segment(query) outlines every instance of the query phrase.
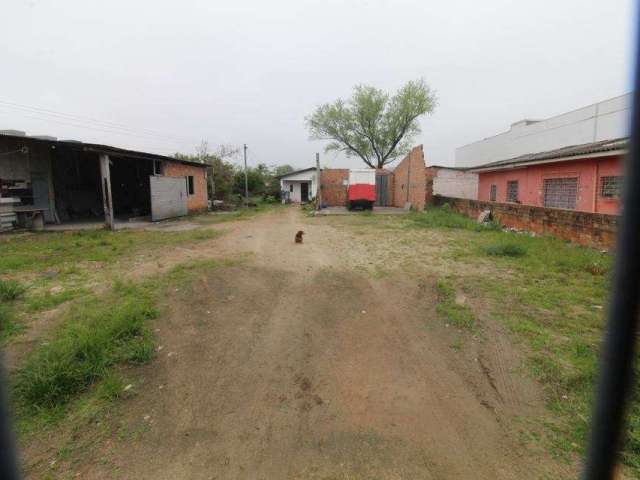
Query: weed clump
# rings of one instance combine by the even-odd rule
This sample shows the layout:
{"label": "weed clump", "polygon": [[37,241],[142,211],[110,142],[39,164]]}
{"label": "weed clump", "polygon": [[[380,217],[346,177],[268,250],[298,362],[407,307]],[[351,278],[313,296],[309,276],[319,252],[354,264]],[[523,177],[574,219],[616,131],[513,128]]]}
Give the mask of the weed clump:
{"label": "weed clump", "polygon": [[152,337],[146,321],[157,316],[150,294],[141,287],[125,284],[116,284],[107,298],[90,297],[70,310],[69,317],[52,341],[39,347],[16,374],[13,393],[20,404],[28,408],[51,408],[64,405],[75,395],[86,390],[93,384],[110,376],[112,367],[122,363],[139,364],[150,360],[153,355]]}
{"label": "weed clump", "polygon": [[0,280],[0,301],[4,301],[6,302],[15,300],[22,296],[26,289],[18,282],[14,280]]}
{"label": "weed clump", "polygon": [[515,243],[499,243],[485,246],[484,248],[485,253],[490,256],[522,257],[527,254],[527,249],[525,246]]}
{"label": "weed clump", "polygon": [[459,328],[471,330],[475,327],[475,317],[470,307],[462,303],[456,302],[456,293],[454,287],[450,285],[446,280],[439,279],[436,284],[438,298],[438,302],[436,307],[436,311],[439,316],[450,323]]}

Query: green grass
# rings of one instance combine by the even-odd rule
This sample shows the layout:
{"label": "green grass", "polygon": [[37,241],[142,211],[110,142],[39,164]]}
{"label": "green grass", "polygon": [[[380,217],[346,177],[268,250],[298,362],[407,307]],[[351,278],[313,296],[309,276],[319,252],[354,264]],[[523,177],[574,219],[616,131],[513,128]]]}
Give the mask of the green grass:
{"label": "green grass", "polygon": [[213,212],[196,216],[192,219],[198,223],[207,225],[212,224],[226,223],[227,222],[251,219],[257,215],[276,210],[282,207],[282,205],[278,203],[273,203],[259,202],[256,207],[245,208],[241,207],[237,210],[229,212]]}
{"label": "green grass", "polygon": [[52,408],[63,405],[76,395],[86,390],[93,384],[108,377],[112,366],[120,364],[140,364],[149,360],[153,353],[153,342],[146,321],[158,315],[151,294],[143,288],[132,284],[116,283],[105,299],[97,296],[88,297],[72,307],[63,326],[52,341],[39,347],[29,359],[23,364],[15,375],[13,392],[19,405],[29,409]]}
{"label": "green grass", "polygon": [[15,312],[12,306],[4,303],[0,303],[0,345],[4,344],[10,337],[21,331],[23,327],[20,323],[16,322],[15,316]]}
{"label": "green grass", "polygon": [[511,242],[500,242],[484,247],[483,249],[486,254],[491,256],[523,257],[527,252],[527,248],[519,243]]}
{"label": "green grass", "polygon": [[35,312],[53,309],[59,305],[87,293],[87,289],[77,288],[72,288],[70,289],[66,289],[60,292],[52,293],[48,291],[38,294],[33,294],[27,297],[24,303],[27,310],[31,312]]}
{"label": "green grass", "polygon": [[456,302],[456,293],[455,289],[450,282],[444,279],[439,279],[436,283],[438,298],[436,309],[437,314],[444,320],[457,327],[462,329],[471,330],[475,329],[475,317],[470,307],[468,305]]}
{"label": "green grass", "polygon": [[[492,317],[505,325],[525,347],[528,370],[544,386],[547,405],[557,421],[546,425],[548,447],[555,456],[569,460],[584,454],[588,436],[594,388],[597,380],[599,351],[604,333],[606,309],[609,293],[613,256],[594,249],[579,246],[548,236],[534,236],[524,233],[501,231],[495,226],[479,228],[475,221],[444,207],[410,215],[410,226],[455,231],[445,255],[461,264],[493,269],[494,273],[461,275],[438,282],[438,313],[455,324],[456,315],[468,318],[453,301],[457,289],[469,289],[477,292],[488,301]],[[626,440],[621,453],[623,461],[636,476],[640,477],[640,382],[636,382],[633,402],[629,412]]]}
{"label": "green grass", "polygon": [[474,220],[464,215],[454,212],[446,205],[439,207],[429,207],[423,212],[419,213],[415,212],[411,212],[408,216],[412,226],[424,228],[433,228],[460,229],[480,232],[483,231],[492,231],[499,230],[500,226],[495,223],[489,223],[479,224]]}
{"label": "green grass", "polygon": [[6,302],[15,300],[22,296],[25,291],[25,287],[15,280],[4,280],[0,279],[0,301]]}
{"label": "green grass", "polygon": [[0,273],[31,272],[76,265],[82,262],[99,262],[109,264],[129,255],[153,250],[215,238],[222,233],[218,231],[195,229],[181,232],[157,231],[121,231],[113,232],[104,230],[73,232],[39,233],[35,234],[13,235],[0,239]]}

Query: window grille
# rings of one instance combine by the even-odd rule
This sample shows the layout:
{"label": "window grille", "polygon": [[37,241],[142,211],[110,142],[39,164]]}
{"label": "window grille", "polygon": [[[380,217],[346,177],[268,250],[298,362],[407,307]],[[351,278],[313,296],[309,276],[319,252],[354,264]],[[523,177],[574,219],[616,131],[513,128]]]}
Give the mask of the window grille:
{"label": "window grille", "polygon": [[622,176],[603,176],[600,180],[600,194],[602,197],[613,198],[619,198],[621,194],[622,186]]}
{"label": "window grille", "polygon": [[578,178],[554,178],[552,179],[545,179],[543,184],[544,202],[544,206],[549,208],[576,209]]}
{"label": "window grille", "polygon": [[518,200],[518,181],[508,181],[507,184],[507,202],[517,202]]}
{"label": "window grille", "polygon": [[497,193],[497,186],[495,185],[491,185],[490,190],[490,201],[496,201]]}

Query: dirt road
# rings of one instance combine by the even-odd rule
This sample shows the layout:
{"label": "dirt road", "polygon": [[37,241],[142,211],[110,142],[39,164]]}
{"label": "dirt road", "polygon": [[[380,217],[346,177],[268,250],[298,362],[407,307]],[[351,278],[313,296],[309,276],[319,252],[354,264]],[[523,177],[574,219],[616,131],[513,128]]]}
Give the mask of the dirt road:
{"label": "dirt road", "polygon": [[[409,274],[390,265],[388,274],[376,279],[366,268],[373,254],[378,260],[384,253],[370,249],[350,229],[334,225],[331,220],[306,218],[296,208],[223,227],[231,232],[198,251],[199,256],[226,257],[251,252],[241,264],[199,275],[192,287],[171,292],[170,311],[156,322],[159,356],[144,372],[145,382],[134,387],[138,395],[124,402],[124,419],[137,434],[112,439],[94,450],[93,458],[77,469],[83,478],[183,479],[487,479],[559,478],[557,467],[545,454],[522,441],[518,431],[524,420],[533,419],[542,412],[539,388],[521,374],[519,356],[498,326],[485,322],[482,333],[469,335],[462,353],[451,348],[454,330],[435,317],[435,274],[426,263],[422,270]],[[292,239],[298,228],[306,231],[304,244],[295,246]],[[173,252],[174,257],[193,256],[194,252]]]}

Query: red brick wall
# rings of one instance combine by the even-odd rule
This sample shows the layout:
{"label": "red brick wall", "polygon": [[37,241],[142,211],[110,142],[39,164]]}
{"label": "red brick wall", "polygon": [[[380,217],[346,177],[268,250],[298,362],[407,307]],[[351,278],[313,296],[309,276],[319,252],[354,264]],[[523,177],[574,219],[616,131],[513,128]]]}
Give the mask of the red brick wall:
{"label": "red brick wall", "polygon": [[413,148],[409,154],[398,164],[394,170],[394,196],[393,205],[396,207],[404,207],[406,202],[410,202],[415,209],[419,211],[424,210],[426,193],[426,182],[423,146],[420,145]]}
{"label": "red brick wall", "polygon": [[434,204],[439,205],[446,203],[450,205],[452,209],[475,219],[483,210],[491,210],[493,218],[497,220],[503,226],[541,234],[547,234],[583,245],[601,248],[610,248],[614,246],[620,217],[616,215],[547,208],[510,203],[503,203],[480,201],[438,196],[434,196]]}
{"label": "red brick wall", "polygon": [[179,177],[194,176],[194,194],[188,196],[187,207],[190,212],[206,210],[208,206],[208,198],[207,193],[206,178],[205,173],[207,168],[175,162],[171,162],[163,161],[162,174],[171,177]]}
{"label": "red brick wall", "polygon": [[436,175],[436,170],[432,167],[425,167],[425,204],[431,204],[433,199],[433,188],[434,178]]}
{"label": "red brick wall", "polygon": [[349,174],[349,169],[322,169],[320,187],[321,189],[322,203],[331,206],[346,206],[347,200],[347,188],[344,184],[344,180],[348,180]]}

